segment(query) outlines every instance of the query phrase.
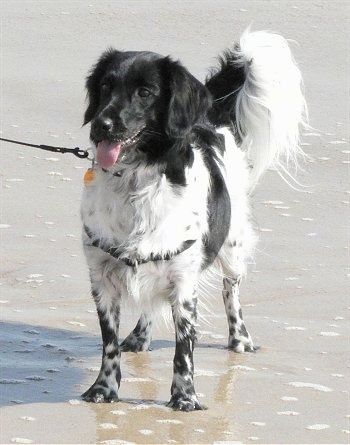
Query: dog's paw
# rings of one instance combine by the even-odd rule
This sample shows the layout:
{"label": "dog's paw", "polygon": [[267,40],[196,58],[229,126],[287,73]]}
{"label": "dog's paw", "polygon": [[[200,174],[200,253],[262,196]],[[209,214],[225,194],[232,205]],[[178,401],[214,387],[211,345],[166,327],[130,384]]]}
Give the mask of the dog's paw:
{"label": "dog's paw", "polygon": [[198,410],[206,410],[207,408],[206,406],[202,405],[198,402],[197,396],[195,394],[191,396],[179,395],[173,395],[167,405],[169,407],[176,411],[183,411],[188,412]]}
{"label": "dog's paw", "polygon": [[233,338],[232,340],[230,337],[228,344],[228,349],[233,351],[237,353],[249,352],[253,352],[254,353],[261,348],[258,346],[254,346],[253,342],[249,338],[243,337],[244,338],[237,339]]}
{"label": "dog's paw", "polygon": [[87,402],[100,403],[111,403],[119,401],[117,392],[113,389],[106,388],[98,383],[95,383],[81,396],[83,400]]}

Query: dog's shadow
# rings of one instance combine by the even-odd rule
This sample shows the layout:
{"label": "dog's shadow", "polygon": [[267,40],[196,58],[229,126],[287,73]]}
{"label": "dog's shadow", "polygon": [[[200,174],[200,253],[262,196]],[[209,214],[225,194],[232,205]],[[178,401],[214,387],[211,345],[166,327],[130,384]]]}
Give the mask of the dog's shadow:
{"label": "dog's shadow", "polygon": [[[25,403],[52,403],[65,402],[71,399],[79,399],[88,384],[93,382],[97,375],[99,370],[101,351],[101,341],[100,336],[68,330],[19,323],[5,322],[0,322],[0,335],[1,341],[0,350],[1,364],[0,387],[0,406],[4,406]],[[148,362],[152,357],[146,358],[152,352],[139,354],[127,353],[129,359],[125,357],[135,374],[152,379],[151,371],[146,365],[142,372],[143,365],[137,366],[138,362]],[[169,367],[174,352],[175,342],[167,340],[154,340],[151,344],[151,351],[157,351],[163,349],[169,349]],[[218,345],[204,344],[197,344],[198,348],[203,348],[211,347],[222,348]],[[137,403],[137,400],[130,400],[131,403]],[[153,392],[149,397],[153,399]]]}
{"label": "dog's shadow", "polygon": [[46,403],[61,402],[80,397],[81,390],[78,384],[82,381],[85,372],[84,368],[88,368],[90,357],[99,354],[98,340],[96,336],[76,332],[69,330],[51,328],[11,322],[0,322],[1,347],[0,345],[1,361],[0,394],[0,405],[3,406],[24,403],[35,403],[42,402]]}
{"label": "dog's shadow", "polygon": [[[153,340],[151,343],[149,351],[157,350],[165,348],[174,348],[174,352],[175,350],[175,341],[163,340]],[[208,349],[206,348],[224,349],[228,349],[223,345],[221,345],[212,343],[208,343],[196,342],[195,345],[195,349],[201,348]]]}

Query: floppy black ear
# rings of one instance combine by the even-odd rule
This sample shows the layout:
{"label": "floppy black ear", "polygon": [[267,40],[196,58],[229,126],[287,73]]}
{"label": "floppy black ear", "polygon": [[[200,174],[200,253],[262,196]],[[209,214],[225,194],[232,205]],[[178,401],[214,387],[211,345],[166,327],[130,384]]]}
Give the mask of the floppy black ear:
{"label": "floppy black ear", "polygon": [[107,68],[116,57],[120,53],[116,49],[110,48],[102,54],[96,65],[93,66],[86,80],[86,84],[88,105],[84,117],[84,121],[83,125],[85,125],[92,120],[96,113],[99,105],[100,95],[100,83],[101,79],[105,73]]}
{"label": "floppy black ear", "polygon": [[199,81],[192,75],[178,62],[173,61],[169,58],[165,58],[162,62],[169,89],[169,96],[168,113],[166,125],[166,131],[169,137],[181,137],[196,123],[201,121],[206,116],[211,104],[211,96],[209,90]]}

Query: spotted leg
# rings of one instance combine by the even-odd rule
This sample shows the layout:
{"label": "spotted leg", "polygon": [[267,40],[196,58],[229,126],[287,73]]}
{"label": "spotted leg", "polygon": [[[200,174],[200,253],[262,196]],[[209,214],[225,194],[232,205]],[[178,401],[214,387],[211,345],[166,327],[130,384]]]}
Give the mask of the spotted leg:
{"label": "spotted leg", "polygon": [[257,348],[254,345],[250,335],[247,330],[244,323],[239,298],[239,286],[241,280],[239,276],[236,278],[224,278],[223,283],[223,298],[228,322],[229,328],[228,348],[236,352],[255,352]]}
{"label": "spotted leg", "polygon": [[197,316],[197,296],[194,297],[181,303],[177,300],[172,306],[172,311],[175,327],[176,344],[173,365],[173,379],[171,389],[171,401],[167,404],[175,410],[189,411],[206,409],[199,402],[195,392],[193,378],[194,371],[193,356],[193,352],[195,340],[195,324]]}
{"label": "spotted leg", "polygon": [[92,292],[96,305],[100,324],[103,343],[102,363],[100,372],[95,382],[82,396],[85,401],[98,403],[103,402],[113,402],[118,401],[118,391],[121,379],[120,362],[120,350],[118,338],[120,311],[120,298],[112,282],[108,282],[107,277],[100,281],[92,283]]}
{"label": "spotted leg", "polygon": [[143,313],[138,321],[136,326],[132,332],[127,336],[121,344],[121,350],[127,352],[125,351],[133,352],[148,351],[151,342],[151,338],[152,320],[148,314]]}

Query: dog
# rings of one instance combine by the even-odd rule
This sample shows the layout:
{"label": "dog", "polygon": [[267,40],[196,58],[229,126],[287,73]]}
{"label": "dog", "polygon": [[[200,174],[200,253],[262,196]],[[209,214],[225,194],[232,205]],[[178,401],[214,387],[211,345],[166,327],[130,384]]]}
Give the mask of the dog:
{"label": "dog", "polygon": [[[235,352],[255,352],[256,348],[245,326],[239,300],[239,288],[256,241],[250,218],[249,196],[264,172],[273,166],[280,172],[287,172],[285,163],[295,161],[302,152],[299,142],[299,129],[306,119],[306,108],[300,71],[295,63],[286,40],[279,35],[263,31],[252,32],[247,30],[233,47],[220,57],[218,69],[212,69],[204,84],[196,79],[179,61],[148,51],[121,51],[111,48],[103,53],[88,75],[86,81],[88,103],[83,124],[90,124],[90,138],[93,143],[94,158],[90,179],[84,190],[81,209],[84,250],[91,278],[92,295],[95,301],[100,324],[103,343],[102,366],[96,381],[81,397],[88,402],[117,402],[121,377],[120,360],[122,351],[146,351],[150,347],[153,313],[165,304],[170,306],[175,328],[176,344],[169,406],[175,410],[188,411],[206,409],[198,400],[194,386],[193,350],[196,339],[197,301],[210,273],[221,277],[223,299],[229,327],[228,348]],[[141,315],[134,330],[121,342],[119,336],[120,308],[122,299],[130,299],[141,306]]]}

